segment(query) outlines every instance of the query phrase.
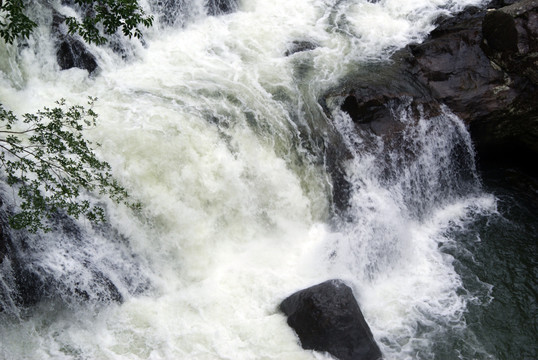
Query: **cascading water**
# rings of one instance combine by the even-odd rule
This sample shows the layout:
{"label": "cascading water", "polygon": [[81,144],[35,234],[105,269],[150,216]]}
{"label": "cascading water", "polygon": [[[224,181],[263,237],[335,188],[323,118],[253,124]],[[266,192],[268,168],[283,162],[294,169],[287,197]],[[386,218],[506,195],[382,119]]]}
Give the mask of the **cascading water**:
{"label": "cascading water", "polygon": [[[454,258],[440,251],[442,244],[455,241],[446,235],[446,231],[465,218],[473,211],[494,211],[495,205],[493,197],[481,193],[474,162],[474,153],[470,138],[463,123],[446,108],[440,115],[426,116],[421,109],[418,114],[408,105],[393,108],[394,117],[405,124],[404,131],[385,141],[364,131],[357,131],[348,114],[338,113],[334,115],[336,125],[354,155],[347,167],[347,177],[353,185],[350,205],[343,222],[339,225],[340,233],[334,235],[334,244],[329,248],[334,275],[346,274],[349,281],[354,282],[364,298],[363,303],[366,311],[371,313],[379,327],[378,338],[386,345],[385,354],[390,358],[403,358],[428,359],[432,357],[432,344],[439,345],[451,337],[468,339],[469,343],[459,348],[461,358],[489,358],[466,328],[464,314],[467,303],[480,301],[476,296],[462,292],[462,282],[453,265]],[[489,288],[488,284],[481,284],[476,293],[487,299]]]}
{"label": "cascading water", "polygon": [[[352,284],[369,324],[387,359],[491,358],[468,329],[464,315],[468,304],[488,300],[489,287],[482,283],[472,292],[466,290],[453,264],[454,258],[442,249],[455,241],[449,232],[475,213],[495,212],[495,198],[481,193],[470,138],[460,120],[447,110],[436,116],[414,115],[405,107],[394,109],[397,118],[408,129],[394,143],[357,131],[348,116],[333,108],[331,124],[317,102],[321,95],[366,61],[385,61],[394,50],[426,36],[436,18],[482,2],[477,0],[431,1],[388,0],[372,3],[363,0],[245,1],[226,5],[221,1],[154,1],[142,4],[150,11],[155,11],[159,23],[146,34],[145,45],[135,41],[122,44],[129,57],[104,47],[92,47],[100,68],[93,76],[80,69],[58,71],[46,5],[38,11],[43,20],[26,47],[6,46],[1,51],[0,101],[15,112],[31,112],[61,97],[72,103],[84,103],[89,95],[97,97],[98,127],[86,133],[90,139],[101,144],[98,153],[112,165],[115,175],[143,206],[139,214],[106,201],[109,218],[108,226],[94,227],[83,220],[16,244],[25,264],[1,263],[0,300],[6,310],[0,316],[0,359],[315,359],[329,357],[302,349],[277,308],[279,302],[293,291],[336,276]],[[331,182],[324,152],[336,141],[342,142],[353,156],[341,162],[350,185],[350,206],[340,218],[331,213]],[[18,307],[12,270],[22,266],[32,281],[45,287],[34,305]],[[289,54],[294,40],[309,43],[308,50]],[[58,11],[70,11],[55,3]]]}

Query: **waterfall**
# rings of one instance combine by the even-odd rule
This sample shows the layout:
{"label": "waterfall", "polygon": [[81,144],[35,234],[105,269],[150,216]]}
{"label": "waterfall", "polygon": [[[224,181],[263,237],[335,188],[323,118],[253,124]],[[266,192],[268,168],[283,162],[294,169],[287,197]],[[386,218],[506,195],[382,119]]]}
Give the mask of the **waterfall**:
{"label": "waterfall", "polygon": [[[294,291],[337,276],[351,283],[368,322],[387,359],[431,358],[439,346],[450,346],[443,339],[461,339],[463,358],[489,358],[467,326],[464,315],[468,304],[479,301],[477,294],[466,290],[444,245],[456,242],[449,233],[475,213],[495,212],[495,198],[482,192],[470,139],[463,123],[445,107],[435,116],[403,106],[393,108],[394,118],[406,127],[395,139],[386,139],[361,130],[336,106],[323,110],[319,98],[365,63],[386,61],[395,50],[427,36],[437,18],[483,2],[478,0],[401,1],[331,0],[278,1],[244,0],[239,2],[151,0],[140,4],[157,19],[155,26],[145,32],[143,41],[114,38],[109,46],[87,46],[97,59],[98,70],[92,74],[77,68],[60,71],[56,61],[56,44],[50,28],[52,10],[46,2],[34,4],[39,26],[27,42],[0,46],[0,102],[17,113],[32,112],[62,97],[69,103],[85,103],[88,96],[97,97],[98,126],[84,133],[92,142],[102,144],[95,151],[112,166],[113,174],[142,206],[139,213],[93,194],[93,200],[105,205],[109,222],[99,226],[80,220],[60,219],[50,234],[9,233],[18,261],[4,260],[0,265],[0,359],[323,359],[329,356],[303,350],[277,308],[280,301]],[[337,161],[349,186],[349,207],[342,212],[334,212],[330,161]],[[14,288],[39,288],[31,302],[21,304]],[[2,194],[7,211],[16,208],[11,190],[4,187]],[[68,6],[53,2],[56,11],[72,12]],[[338,147],[348,156],[336,157],[329,153]],[[16,271],[26,275],[22,282],[13,276]]]}

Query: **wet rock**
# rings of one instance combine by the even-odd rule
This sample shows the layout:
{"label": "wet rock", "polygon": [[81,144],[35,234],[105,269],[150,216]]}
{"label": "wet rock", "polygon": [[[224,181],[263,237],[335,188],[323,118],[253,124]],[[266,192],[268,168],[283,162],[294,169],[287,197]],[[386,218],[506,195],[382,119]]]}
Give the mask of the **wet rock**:
{"label": "wet rock", "polygon": [[64,70],[75,67],[87,70],[90,74],[96,70],[98,66],[95,56],[90,52],[85,44],[81,41],[68,34],[67,26],[65,23],[65,16],[53,10],[52,28],[53,34],[57,40],[57,61],[61,69]]}
{"label": "wet rock", "polygon": [[525,0],[512,5],[497,10],[489,11],[485,15],[482,27],[484,39],[482,48],[491,61],[508,73],[523,77],[531,81],[534,85],[538,85],[538,0]]}
{"label": "wet rock", "polygon": [[353,79],[337,89],[333,90],[326,95],[325,99],[329,102],[340,104],[340,109],[348,114],[355,123],[358,128],[369,131],[376,135],[392,137],[406,127],[394,113],[394,109],[404,106],[417,110],[421,108],[435,113],[439,113],[439,107],[429,90],[413,78],[406,67],[398,60],[391,64],[376,64],[364,67],[354,75]]}
{"label": "wet rock", "polygon": [[[116,272],[116,265],[108,262],[104,259],[97,261],[88,250],[88,245],[83,243],[85,235],[74,220],[65,215],[58,214],[54,221],[52,232],[47,234],[32,234],[22,230],[13,231],[9,228],[8,219],[11,211],[3,206],[0,210],[0,250],[2,257],[0,263],[0,269],[4,282],[0,288],[0,307],[6,308],[19,307],[30,307],[45,299],[50,299],[68,304],[122,302],[124,299],[122,291],[135,292],[130,286],[130,278],[121,278],[122,272]],[[51,264],[50,259],[56,256],[54,252],[58,253],[60,265],[56,264]],[[65,263],[63,257],[67,257],[73,268],[64,267]],[[50,236],[54,236],[58,246],[51,247]],[[134,271],[131,275],[135,278],[136,265],[132,267]],[[122,262],[124,258],[119,257],[113,261]],[[120,282],[122,290],[117,286]],[[133,279],[133,285],[137,284]]]}
{"label": "wet rock", "polygon": [[518,49],[517,43],[518,34],[516,28],[516,24],[513,17],[502,11],[493,10],[487,12],[482,23],[482,32],[486,46],[492,49],[492,51],[517,51]]}
{"label": "wet rock", "polygon": [[340,360],[377,360],[382,358],[381,351],[376,343],[370,330],[353,295],[352,290],[340,280],[331,280],[298,292],[285,299],[279,307],[288,317],[288,324],[297,332],[303,348],[329,353]]}
{"label": "wet rock", "polygon": [[352,189],[352,185],[347,176],[344,166],[343,167],[344,160],[352,158],[352,156],[348,149],[344,146],[332,146],[326,149],[325,157],[326,167],[332,180],[332,212],[342,219],[345,218],[350,205],[350,196]]}
{"label": "wet rock", "polygon": [[[395,114],[404,106],[406,111],[430,117],[438,112],[441,104],[445,104],[468,124],[477,152],[479,160],[483,158],[493,162],[497,159],[510,157],[512,161],[531,169],[535,167],[534,160],[538,153],[538,0],[497,1],[489,5],[497,10],[472,7],[453,17],[439,19],[436,28],[423,43],[410,45],[394,54],[390,62],[364,65],[337,87],[330,90],[319,100],[328,117],[334,116],[334,109],[340,109],[348,114],[361,132],[382,137],[386,145],[398,146],[398,136],[406,126]],[[339,195],[339,204],[346,204],[345,191],[335,189],[334,193]],[[340,182],[333,177],[334,186],[339,187]]]}
{"label": "wet rock", "polygon": [[75,67],[87,70],[90,74],[97,69],[97,64],[95,56],[91,53],[81,41],[74,39],[67,35],[64,40],[59,44],[59,48],[57,52],[57,60],[60,67],[63,70],[69,69]]}
{"label": "wet rock", "polygon": [[[516,147],[520,155],[530,159],[538,155],[538,46],[538,0],[525,0],[500,9],[487,11],[477,8],[470,8],[452,18],[442,20],[437,27],[423,43],[411,45],[395,54],[393,58],[400,74],[400,81],[419,82],[433,100],[446,105],[469,125],[479,156],[495,156],[494,152],[513,153]],[[371,123],[386,122],[387,112],[381,112],[384,102],[393,97],[394,91],[376,85],[372,95],[361,93],[353,95],[357,100],[346,99],[343,109]],[[420,94],[409,92],[414,101],[421,99]],[[384,126],[389,134],[398,128]],[[364,83],[362,78],[355,81]]]}
{"label": "wet rock", "polygon": [[6,211],[5,210],[4,200],[0,196],[0,265],[3,261],[3,260],[9,256],[9,249],[11,248],[10,243],[10,238],[8,232],[6,232],[8,224]]}
{"label": "wet rock", "polygon": [[473,9],[443,23],[433,32],[429,38],[419,45],[410,46],[403,51],[410,50],[410,56],[406,59],[410,66],[410,70],[416,78],[430,90],[434,98],[447,105],[464,120],[469,121],[482,117],[487,116],[492,112],[505,108],[514,102],[518,95],[517,89],[507,85],[520,79],[507,79],[504,72],[491,66],[489,58],[484,53],[480,46],[482,42],[482,18],[485,12],[478,12]]}
{"label": "wet rock", "polygon": [[[375,137],[382,137],[387,147],[399,146],[406,124],[399,116],[400,109],[418,116],[434,116],[440,114],[440,105],[431,95],[430,91],[414,78],[406,64],[398,60],[388,64],[371,64],[358,69],[350,79],[339,87],[331,90],[319,101],[329,118],[333,116],[332,109],[339,109],[348,114],[356,126],[356,130],[363,133],[364,146],[375,145]],[[345,220],[348,215],[351,187],[345,172],[345,162],[353,156],[348,151],[332,151],[328,150],[328,165],[333,187],[333,210],[338,217]]]}
{"label": "wet rock", "polygon": [[236,10],[238,5],[236,0],[209,0],[207,3],[208,14],[213,16],[218,15],[227,14],[232,12]]}
{"label": "wet rock", "polygon": [[314,49],[318,47],[319,45],[311,41],[303,40],[294,40],[288,47],[288,48],[285,53],[285,56],[289,56],[296,53],[300,52],[309,51]]}

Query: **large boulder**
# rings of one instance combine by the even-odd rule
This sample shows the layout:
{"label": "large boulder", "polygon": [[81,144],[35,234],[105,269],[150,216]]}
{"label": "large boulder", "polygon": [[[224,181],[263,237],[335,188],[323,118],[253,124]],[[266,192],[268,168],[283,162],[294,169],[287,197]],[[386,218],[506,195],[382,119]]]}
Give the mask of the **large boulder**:
{"label": "large boulder", "polygon": [[369,327],[364,318],[350,288],[339,280],[330,280],[320,284],[292,294],[281,303],[280,308],[288,317],[287,323],[297,332],[303,348],[329,353],[340,360],[377,360],[382,358],[382,354],[374,339]]}

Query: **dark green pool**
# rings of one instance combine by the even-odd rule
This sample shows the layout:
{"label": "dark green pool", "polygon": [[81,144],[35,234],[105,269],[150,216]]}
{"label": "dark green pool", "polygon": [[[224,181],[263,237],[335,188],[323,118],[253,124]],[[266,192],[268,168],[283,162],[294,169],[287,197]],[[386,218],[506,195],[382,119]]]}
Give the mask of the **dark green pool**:
{"label": "dark green pool", "polygon": [[[485,190],[498,198],[497,213],[486,215],[477,214],[471,223],[455,232],[454,236],[458,241],[458,245],[444,251],[450,252],[456,259],[456,268],[463,280],[464,288],[476,297],[476,301],[469,303],[466,318],[469,337],[476,336],[473,340],[482,345],[486,354],[465,354],[460,358],[492,358],[502,360],[525,360],[538,359],[538,312],[537,308],[538,280],[538,178],[515,168],[506,167],[494,169],[486,167],[482,174]],[[435,358],[454,358],[455,350],[439,351]]]}

